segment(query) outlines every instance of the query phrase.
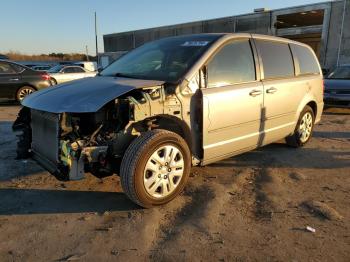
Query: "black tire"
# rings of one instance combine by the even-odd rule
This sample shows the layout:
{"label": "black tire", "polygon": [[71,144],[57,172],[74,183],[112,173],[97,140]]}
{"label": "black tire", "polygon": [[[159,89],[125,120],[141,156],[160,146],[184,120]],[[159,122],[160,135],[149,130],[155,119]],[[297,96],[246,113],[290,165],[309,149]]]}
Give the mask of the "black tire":
{"label": "black tire", "polygon": [[51,85],[57,85],[57,83],[56,79],[52,78],[49,80],[51,81]]}
{"label": "black tire", "polygon": [[20,102],[28,95],[36,91],[36,89],[30,86],[24,86],[20,88],[19,88],[16,93],[16,99],[19,103]]}
{"label": "black tire", "polygon": [[[312,108],[311,107],[307,105],[303,110],[301,113],[296,126],[295,130],[293,134],[285,138],[287,145],[288,145],[295,148],[302,147],[307,143],[309,142],[312,136],[312,134],[314,126],[315,119],[315,115]],[[311,130],[310,134],[307,138],[307,139],[303,141],[302,136],[302,135],[299,130],[303,120],[303,118],[306,114],[310,114],[312,117]]]}
{"label": "black tire", "polygon": [[[184,139],[175,133],[165,130],[153,130],[145,133],[134,140],[127,149],[122,160],[120,171],[120,176],[122,187],[127,196],[134,202],[139,205],[147,208],[164,204],[169,202],[182,192],[189,176],[191,165],[191,154],[188,146]],[[179,181],[173,192],[162,198],[156,198],[149,194],[146,189],[144,183],[145,168],[151,156],[160,148],[168,145],[176,147],[182,155],[183,163],[183,171],[182,176]]]}

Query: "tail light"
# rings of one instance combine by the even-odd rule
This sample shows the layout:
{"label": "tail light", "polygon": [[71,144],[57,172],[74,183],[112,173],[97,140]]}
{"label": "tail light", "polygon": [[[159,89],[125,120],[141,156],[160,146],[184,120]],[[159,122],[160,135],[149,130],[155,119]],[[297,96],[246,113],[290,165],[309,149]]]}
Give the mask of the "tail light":
{"label": "tail light", "polygon": [[50,76],[47,74],[43,74],[42,73],[41,78],[46,81],[50,80]]}

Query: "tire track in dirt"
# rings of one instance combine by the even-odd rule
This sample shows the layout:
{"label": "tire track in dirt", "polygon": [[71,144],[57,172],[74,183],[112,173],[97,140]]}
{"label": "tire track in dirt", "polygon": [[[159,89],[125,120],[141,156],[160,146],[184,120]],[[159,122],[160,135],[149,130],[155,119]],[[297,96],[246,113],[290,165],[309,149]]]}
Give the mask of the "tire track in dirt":
{"label": "tire track in dirt", "polygon": [[[168,220],[160,228],[158,239],[150,251],[150,261],[178,261],[179,257],[184,260],[191,258],[205,259],[218,252],[218,246],[223,243],[220,234],[222,227],[222,219],[226,216],[225,209],[225,205],[230,205],[232,191],[242,190],[234,185],[236,180],[242,180],[241,175],[239,170],[235,170],[231,176],[229,184],[224,177],[225,183],[221,183],[220,179],[214,180],[210,180],[210,183],[206,183],[207,180],[205,176],[197,179],[187,186],[184,196],[185,200],[184,204],[176,213],[171,216],[165,216]],[[249,174],[245,172],[244,176]]]}
{"label": "tire track in dirt", "polygon": [[[213,192],[208,187],[194,188],[188,186],[185,193],[185,203],[176,213],[170,216],[166,215],[167,222],[160,226],[157,238],[151,250],[150,255],[151,261],[176,261],[181,252],[185,259],[184,245],[179,244],[183,236],[194,230],[198,232],[202,237],[208,237],[208,231],[199,223],[200,217],[204,215],[206,207],[211,198],[213,198]],[[175,246],[179,247],[174,249]]]}
{"label": "tire track in dirt", "polygon": [[270,221],[275,213],[283,213],[285,209],[283,201],[283,186],[281,182],[277,176],[273,176],[272,169],[262,168],[257,171],[255,178],[255,203],[256,201],[254,213],[256,219],[260,219]]}

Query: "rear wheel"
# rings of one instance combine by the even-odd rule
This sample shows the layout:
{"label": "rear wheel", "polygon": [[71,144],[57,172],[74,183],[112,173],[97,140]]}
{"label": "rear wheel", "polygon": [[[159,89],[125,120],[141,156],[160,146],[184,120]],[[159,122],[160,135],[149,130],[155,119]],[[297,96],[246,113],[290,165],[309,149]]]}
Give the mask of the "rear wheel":
{"label": "rear wheel", "polygon": [[123,189],[130,199],[139,205],[145,207],[150,207],[164,204],[175,198],[178,194],[182,192],[189,175],[191,166],[191,155],[187,143],[178,135],[172,132],[164,130],[152,130],[134,140],[125,153],[124,157],[121,164],[120,177]]}
{"label": "rear wheel", "polygon": [[17,101],[21,102],[26,96],[36,91],[35,88],[34,88],[30,86],[24,86],[19,89],[18,90],[16,94],[16,97]]}
{"label": "rear wheel", "polygon": [[291,136],[286,137],[286,142],[289,146],[296,147],[301,147],[303,146],[311,139],[314,125],[314,120],[315,118],[314,113],[311,107],[307,106],[306,106],[300,115],[296,128],[294,132]]}
{"label": "rear wheel", "polygon": [[53,78],[50,78],[51,85],[57,85],[57,81]]}

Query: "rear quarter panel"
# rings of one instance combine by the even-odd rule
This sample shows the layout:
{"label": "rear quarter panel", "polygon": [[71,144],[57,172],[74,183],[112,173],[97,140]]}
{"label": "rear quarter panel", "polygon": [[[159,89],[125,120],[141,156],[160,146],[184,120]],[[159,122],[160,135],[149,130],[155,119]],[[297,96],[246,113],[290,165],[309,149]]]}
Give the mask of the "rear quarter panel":
{"label": "rear quarter panel", "polygon": [[42,79],[41,76],[44,72],[31,71],[27,70],[29,71],[25,71],[21,74],[22,82],[22,86],[31,86],[38,90],[49,87],[50,86],[50,82]]}
{"label": "rear quarter panel", "polygon": [[318,123],[321,119],[324,104],[323,101],[323,79],[322,75],[310,75],[308,76],[300,76],[297,78],[301,81],[305,82],[307,86],[307,91],[305,95],[300,103],[296,112],[295,119],[295,121],[297,121],[299,117],[301,112],[305,107],[305,106],[311,102],[316,102],[315,123]]}

